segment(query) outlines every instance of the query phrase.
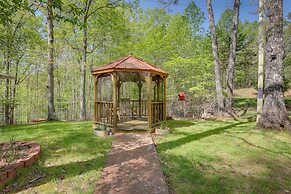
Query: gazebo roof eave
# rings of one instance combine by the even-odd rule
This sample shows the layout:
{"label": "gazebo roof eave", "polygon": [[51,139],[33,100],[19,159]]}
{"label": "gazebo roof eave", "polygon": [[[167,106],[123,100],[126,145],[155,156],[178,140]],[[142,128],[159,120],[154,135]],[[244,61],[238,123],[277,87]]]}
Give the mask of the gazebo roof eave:
{"label": "gazebo roof eave", "polygon": [[107,73],[118,72],[134,72],[139,73],[143,72],[148,73],[152,73],[156,75],[159,75],[163,77],[168,77],[169,74],[167,72],[163,72],[151,70],[143,69],[137,69],[131,68],[133,69],[124,68],[120,68],[116,69],[112,68],[111,69],[97,70],[92,70],[92,75],[98,75]]}
{"label": "gazebo roof eave", "polygon": [[125,72],[149,72],[153,74],[158,75],[165,77],[167,77],[168,73],[156,66],[143,60],[138,58],[131,55],[130,55],[126,57],[125,57],[109,63],[109,64],[102,65],[98,67],[93,68],[91,72],[93,76],[94,75],[98,74],[122,71]]}

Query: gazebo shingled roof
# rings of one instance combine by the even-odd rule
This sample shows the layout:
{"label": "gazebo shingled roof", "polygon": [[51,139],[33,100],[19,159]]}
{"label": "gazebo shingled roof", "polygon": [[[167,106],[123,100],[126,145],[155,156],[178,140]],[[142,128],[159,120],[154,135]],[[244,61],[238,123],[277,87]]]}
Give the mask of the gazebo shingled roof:
{"label": "gazebo shingled roof", "polygon": [[152,73],[167,77],[168,75],[169,74],[165,71],[151,64],[133,56],[129,55],[129,56],[122,58],[108,64],[103,65],[99,67],[93,68],[92,72],[93,76],[94,74],[107,73],[115,71],[120,71],[139,72],[144,71],[148,72],[152,72]]}

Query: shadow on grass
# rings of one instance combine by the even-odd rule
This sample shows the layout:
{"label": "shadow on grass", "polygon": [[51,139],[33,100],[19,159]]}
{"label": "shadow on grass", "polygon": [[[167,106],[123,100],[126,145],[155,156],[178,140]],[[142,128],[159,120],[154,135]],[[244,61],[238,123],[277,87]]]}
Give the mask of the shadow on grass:
{"label": "shadow on grass", "polygon": [[[47,146],[43,146],[42,154],[38,162],[30,167],[22,169],[18,174],[18,176],[14,182],[8,187],[8,190],[11,190],[11,193],[16,193],[29,188],[33,188],[47,183],[51,181],[65,180],[67,178],[78,176],[94,170],[98,171],[102,169],[105,164],[107,147],[109,147],[101,144],[99,145],[95,145],[98,150],[100,155],[93,158],[82,161],[72,162],[65,164],[57,165],[53,166],[46,166],[45,162],[49,159],[54,158],[54,160],[58,158],[62,161],[61,155],[63,154],[57,155],[52,155],[55,153],[56,149],[54,149],[56,144],[52,144]],[[87,151],[85,150],[76,151],[76,155],[84,153],[84,152],[88,154],[93,154],[91,150]],[[90,142],[86,143],[86,147],[94,146],[94,143]],[[60,148],[65,146],[58,145]],[[17,182],[16,187],[13,183]],[[33,179],[37,179],[35,181],[31,182]],[[97,155],[96,150],[94,155]],[[52,149],[54,152],[51,152]],[[72,151],[69,152],[72,154]],[[75,186],[78,187],[78,185]]]}
{"label": "shadow on grass", "polygon": [[257,145],[256,145],[252,143],[241,137],[235,136],[236,135],[227,134],[228,136],[236,138],[242,140],[242,141],[250,146],[254,147],[255,148],[262,149],[260,150],[266,151],[271,153],[280,155],[281,156],[285,157],[289,159],[291,159],[291,157],[290,157],[286,155],[283,154],[291,154],[291,152],[290,151],[284,152],[283,151],[281,152],[271,151],[273,150]]}
{"label": "shadow on grass", "polygon": [[177,147],[191,142],[197,140],[210,136],[219,134],[227,130],[237,126],[251,122],[252,121],[247,121],[245,122],[241,122],[233,124],[228,125],[223,127],[219,127],[211,130],[203,131],[205,132],[198,133],[181,138],[173,141],[162,143],[158,145],[159,150],[163,151]]}
{"label": "shadow on grass", "polygon": [[167,124],[169,127],[170,128],[177,128],[188,127],[196,124],[196,122],[195,121],[185,120],[169,120],[168,119]]}
{"label": "shadow on grass", "polygon": [[[67,164],[58,165],[54,166],[45,166],[44,163],[46,159],[51,158],[51,154],[45,154],[40,160],[37,164],[35,164],[28,168],[23,169],[19,172],[17,178],[12,182],[18,184],[13,184],[6,188],[12,193],[16,193],[29,188],[33,188],[47,183],[51,181],[65,180],[67,178],[78,176],[84,174],[93,170],[97,171],[102,169],[105,164],[105,156],[98,156],[92,159],[81,161],[75,162],[71,162]],[[75,186],[78,187],[78,185]],[[34,180],[36,181],[31,181]]]}
{"label": "shadow on grass", "polygon": [[[286,171],[287,170],[281,167],[287,164],[283,163],[277,163],[268,158],[262,158],[259,156],[255,159],[260,164],[266,167],[268,170],[259,174],[253,175],[249,173],[247,168],[246,172],[238,170],[230,166],[219,168],[211,166],[212,162],[205,162],[201,164],[197,161],[189,160],[187,157],[179,155],[180,156],[169,154],[171,155],[165,155],[167,163],[163,165],[163,170],[167,178],[172,193],[226,193],[224,194],[233,193],[284,193],[283,190],[289,191],[290,187],[288,184],[288,179],[286,176],[290,177]],[[273,164],[272,168],[269,168],[271,162]]]}
{"label": "shadow on grass", "polygon": [[[19,185],[12,184],[12,186],[7,188],[9,190],[11,189],[10,193],[16,193],[26,189],[36,187],[47,183],[51,181],[62,180],[72,177],[76,176],[80,176],[85,173],[93,170],[97,170],[101,169],[104,165],[104,159],[102,158],[95,158],[90,160],[89,160],[70,163],[56,166],[45,167],[40,164],[33,165],[32,167],[25,169],[24,169],[19,173],[17,174],[21,175],[14,181],[16,182],[21,179],[26,179],[25,182],[21,182],[21,184]],[[30,176],[21,177],[24,173],[29,175]]]}
{"label": "shadow on grass", "polygon": [[[94,137],[90,129],[90,124],[85,122],[76,123],[56,122],[50,123],[43,123],[39,125],[39,129],[37,131],[31,130],[32,126],[8,126],[3,134],[6,136],[3,140],[8,139],[13,134],[19,135],[17,139],[23,138],[25,140],[33,141],[40,144],[42,149],[42,152],[38,162],[30,167],[25,168],[18,172],[18,177],[9,184],[5,189],[10,193],[14,193],[39,186],[51,182],[65,180],[71,177],[77,177],[93,170],[99,171],[105,165],[106,154],[110,147],[111,138],[106,139],[102,139]],[[80,177],[75,181],[80,181]],[[69,162],[73,160],[77,162]],[[48,164],[49,161],[52,164]]]}
{"label": "shadow on grass", "polygon": [[38,124],[18,124],[8,125],[1,127],[1,131],[0,132],[19,132],[24,130],[29,131],[39,131],[45,129],[43,128],[49,127],[51,130],[47,132],[51,132],[58,131],[58,129],[63,128],[64,128],[65,125],[72,124],[76,127],[84,125],[84,123],[78,123],[75,121],[70,122],[60,121],[55,121],[53,122],[42,122]]}

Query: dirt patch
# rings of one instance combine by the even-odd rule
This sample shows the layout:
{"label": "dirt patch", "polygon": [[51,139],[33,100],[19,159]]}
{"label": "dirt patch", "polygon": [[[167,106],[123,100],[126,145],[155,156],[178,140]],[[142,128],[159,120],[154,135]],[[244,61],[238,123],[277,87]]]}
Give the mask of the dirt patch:
{"label": "dirt patch", "polygon": [[[256,98],[257,96],[257,90],[253,88],[241,88],[243,89],[238,89],[234,90],[234,95],[238,97],[251,98]],[[291,89],[287,90],[285,93],[284,91],[284,96],[287,97],[291,97]]]}
{"label": "dirt patch", "polygon": [[99,193],[114,194],[118,193],[127,194],[146,194],[150,193],[157,194],[167,194],[169,193],[163,173],[162,173],[160,164],[153,141],[149,133],[145,132],[141,133],[117,133],[113,142],[112,148],[108,156],[105,169],[103,169],[100,180],[98,181],[95,193]]}

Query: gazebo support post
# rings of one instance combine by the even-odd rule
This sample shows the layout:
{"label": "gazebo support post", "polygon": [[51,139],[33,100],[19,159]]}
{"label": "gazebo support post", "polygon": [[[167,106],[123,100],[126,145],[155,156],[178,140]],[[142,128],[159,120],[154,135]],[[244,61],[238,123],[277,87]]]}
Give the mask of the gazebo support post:
{"label": "gazebo support post", "polygon": [[120,91],[120,90],[122,83],[120,80],[121,79],[118,79],[117,84],[117,111],[118,115],[117,113],[118,119],[119,121],[121,118],[121,106],[120,108],[121,104]]}
{"label": "gazebo support post", "polygon": [[152,115],[153,117],[152,112],[152,75],[150,74],[149,73],[147,77],[146,75],[147,89],[147,100],[148,104],[147,102],[148,114],[148,130],[151,131],[152,127]]}
{"label": "gazebo support post", "polygon": [[98,112],[97,108],[98,109],[97,101],[98,99],[98,75],[97,75],[95,76],[94,77],[94,112],[93,125],[93,129],[96,129],[97,127],[98,117],[97,119]]}
{"label": "gazebo support post", "polygon": [[117,100],[118,104],[117,102],[117,107],[120,107],[120,91],[121,83],[119,79],[117,82]]}
{"label": "gazebo support post", "polygon": [[[163,104],[157,104],[158,108],[157,106],[158,111],[157,115],[158,121],[159,123],[163,118]],[[160,87],[161,79],[162,78],[158,77],[156,82],[157,84],[157,100],[155,101],[160,102],[160,95],[161,91]],[[159,106],[162,105],[161,107]]]}
{"label": "gazebo support post", "polygon": [[154,86],[153,90],[154,88],[154,96],[153,94],[154,98],[154,99],[152,100],[157,101],[156,96],[157,92],[156,94],[157,86]]}
{"label": "gazebo support post", "polygon": [[160,77],[157,81],[157,100],[159,103],[160,99]]}
{"label": "gazebo support post", "polygon": [[166,121],[166,77],[163,77],[163,93],[164,91],[163,98],[163,120]]}
{"label": "gazebo support post", "polygon": [[117,103],[118,98],[117,95],[118,91],[117,86],[118,88],[117,83],[117,75],[114,73],[111,74],[113,89],[113,97],[112,95],[113,103],[113,132],[114,134],[117,129],[117,107],[118,101]]}
{"label": "gazebo support post", "polygon": [[139,82],[137,83],[138,87],[139,91],[138,89],[139,99],[139,118],[141,118],[142,109],[141,111],[142,106],[141,95],[141,91],[143,84],[142,82]]}

